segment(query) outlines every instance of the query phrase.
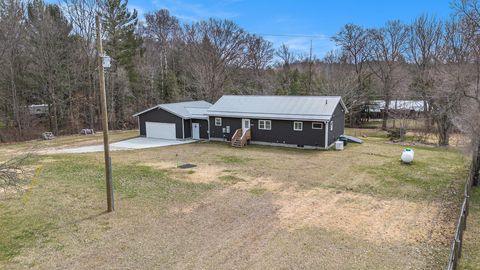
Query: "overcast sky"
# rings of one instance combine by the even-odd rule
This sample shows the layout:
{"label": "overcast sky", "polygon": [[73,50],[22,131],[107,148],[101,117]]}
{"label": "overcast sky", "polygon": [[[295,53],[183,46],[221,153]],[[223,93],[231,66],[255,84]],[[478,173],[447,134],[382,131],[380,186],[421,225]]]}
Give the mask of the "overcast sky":
{"label": "overcast sky", "polygon": [[[147,12],[162,8],[166,8],[184,23],[206,19],[210,17],[230,19],[234,21],[249,32],[263,35],[277,47],[284,43],[288,45],[297,52],[308,53],[311,39],[313,44],[313,49],[317,57],[322,57],[328,51],[334,48],[334,44],[330,39],[344,24],[353,23],[368,27],[378,27],[383,25],[387,20],[398,19],[406,23],[411,22],[417,15],[426,14],[440,18],[448,18],[452,12],[450,6],[451,0],[356,0],[350,0],[286,1],[279,0],[275,1],[257,0],[205,0],[201,1],[187,0],[129,0],[129,7],[137,9],[141,15]],[[314,37],[305,37],[301,35],[312,36]]]}

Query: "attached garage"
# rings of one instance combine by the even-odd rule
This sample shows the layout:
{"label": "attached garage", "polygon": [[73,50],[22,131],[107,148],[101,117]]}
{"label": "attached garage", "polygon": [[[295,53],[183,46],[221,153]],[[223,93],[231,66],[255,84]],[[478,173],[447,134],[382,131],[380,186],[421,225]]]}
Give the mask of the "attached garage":
{"label": "attached garage", "polygon": [[204,114],[211,105],[210,103],[203,101],[192,101],[190,102],[186,102],[163,104],[158,105],[133,115],[138,118],[138,120],[140,135],[145,137],[171,140],[192,138],[195,139],[209,139],[208,132],[208,117]]}
{"label": "attached garage", "polygon": [[173,123],[169,123],[149,122],[145,122],[146,133],[146,137],[151,138],[165,139],[174,140],[176,139],[176,125]]}

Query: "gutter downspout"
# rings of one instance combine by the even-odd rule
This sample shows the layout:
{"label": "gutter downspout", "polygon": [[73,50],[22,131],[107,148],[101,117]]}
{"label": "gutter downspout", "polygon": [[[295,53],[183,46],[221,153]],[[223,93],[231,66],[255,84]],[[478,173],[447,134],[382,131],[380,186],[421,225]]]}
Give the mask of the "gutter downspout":
{"label": "gutter downspout", "polygon": [[140,118],[141,117],[137,116],[137,121],[139,132],[139,134],[141,129],[140,126]]}
{"label": "gutter downspout", "polygon": [[328,131],[329,121],[325,121],[324,123],[325,135],[325,144],[324,149],[328,149]]}
{"label": "gutter downspout", "polygon": [[210,134],[210,123],[209,118],[210,118],[208,115],[207,119],[208,131],[207,129],[208,137],[209,142],[210,141],[210,137],[211,139]]}
{"label": "gutter downspout", "polygon": [[183,140],[185,140],[184,125],[184,120],[186,120],[182,118],[182,134]]}

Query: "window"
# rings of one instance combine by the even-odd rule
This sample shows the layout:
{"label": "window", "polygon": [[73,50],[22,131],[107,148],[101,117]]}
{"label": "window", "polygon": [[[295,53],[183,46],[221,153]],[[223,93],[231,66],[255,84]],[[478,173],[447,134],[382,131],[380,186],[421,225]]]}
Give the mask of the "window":
{"label": "window", "polygon": [[323,129],[323,123],[321,122],[312,122],[312,129]]}
{"label": "window", "polygon": [[222,124],[222,119],[220,118],[215,118],[215,126],[221,126]]}
{"label": "window", "polygon": [[333,131],[333,121],[331,121],[330,124],[330,131]]}
{"label": "window", "polygon": [[294,128],[293,126],[294,131],[302,131],[303,129],[303,122],[294,122]]}
{"label": "window", "polygon": [[263,130],[271,130],[271,120],[259,120],[258,123],[258,129]]}

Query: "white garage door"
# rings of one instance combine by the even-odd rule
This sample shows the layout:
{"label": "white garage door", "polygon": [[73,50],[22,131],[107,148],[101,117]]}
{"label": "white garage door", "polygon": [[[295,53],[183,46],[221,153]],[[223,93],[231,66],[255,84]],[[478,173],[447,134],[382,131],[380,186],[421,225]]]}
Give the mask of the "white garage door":
{"label": "white garage door", "polygon": [[146,128],[146,137],[152,138],[169,139],[175,140],[176,138],[176,129],[175,124],[169,123],[150,122],[146,122],[145,124]]}

